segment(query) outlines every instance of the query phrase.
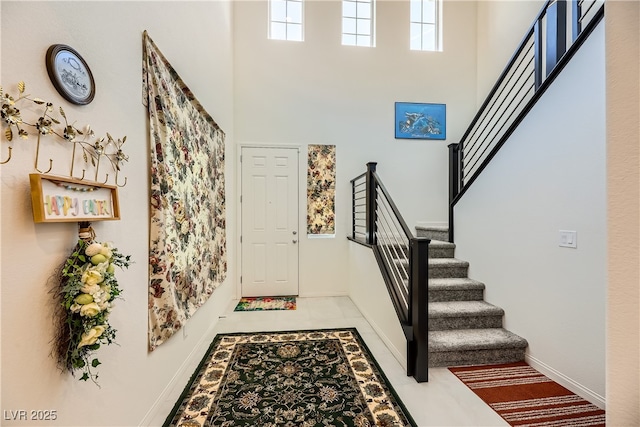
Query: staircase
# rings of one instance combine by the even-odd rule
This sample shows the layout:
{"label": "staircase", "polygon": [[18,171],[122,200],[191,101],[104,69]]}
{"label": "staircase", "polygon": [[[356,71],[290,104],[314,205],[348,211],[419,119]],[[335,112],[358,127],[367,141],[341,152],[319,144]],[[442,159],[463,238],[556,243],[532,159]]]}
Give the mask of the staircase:
{"label": "staircase", "polygon": [[448,242],[448,228],[416,227],[417,236],[432,239],[429,248],[429,267],[428,292],[429,330],[428,335],[429,367],[494,364],[523,361],[527,344],[526,340],[502,328],[503,309],[487,303],[483,298],[485,285],[477,281],[468,278],[469,263],[454,258],[455,244]]}

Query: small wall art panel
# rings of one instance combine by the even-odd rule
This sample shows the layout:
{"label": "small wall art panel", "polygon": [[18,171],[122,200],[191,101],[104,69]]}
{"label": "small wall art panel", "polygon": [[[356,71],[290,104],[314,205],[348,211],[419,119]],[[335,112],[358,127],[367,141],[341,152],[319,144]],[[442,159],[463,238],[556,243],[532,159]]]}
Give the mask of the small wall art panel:
{"label": "small wall art panel", "polygon": [[425,139],[446,140],[446,104],[395,102],[395,139]]}
{"label": "small wall art panel", "polygon": [[336,145],[308,145],[308,154],[307,193],[307,231],[308,235],[335,235],[335,188],[336,166]]}

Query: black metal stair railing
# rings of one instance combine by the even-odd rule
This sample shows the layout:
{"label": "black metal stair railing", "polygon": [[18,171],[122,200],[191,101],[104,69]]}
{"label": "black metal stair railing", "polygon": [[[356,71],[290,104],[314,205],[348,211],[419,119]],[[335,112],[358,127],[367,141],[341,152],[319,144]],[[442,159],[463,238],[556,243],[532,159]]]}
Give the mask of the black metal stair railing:
{"label": "black metal stair railing", "polygon": [[352,233],[348,239],[372,247],[397,315],[407,339],[407,376],[413,376],[419,382],[428,381],[428,290],[427,286],[428,274],[428,251],[429,239],[414,237],[376,172],[376,163],[371,162],[367,164],[367,172],[351,180],[352,190]]}
{"label": "black metal stair railing", "polygon": [[[454,221],[454,206],[489,163],[542,95],[604,16],[604,0],[555,0],[547,1],[513,55],[458,144],[449,144],[450,163],[449,186],[449,240],[453,243]],[[566,37],[570,27],[571,38]]]}

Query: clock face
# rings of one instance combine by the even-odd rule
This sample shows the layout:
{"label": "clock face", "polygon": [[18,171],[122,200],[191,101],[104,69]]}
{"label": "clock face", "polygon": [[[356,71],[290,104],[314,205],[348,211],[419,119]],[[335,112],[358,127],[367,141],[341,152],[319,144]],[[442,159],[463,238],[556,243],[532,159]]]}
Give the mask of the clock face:
{"label": "clock face", "polygon": [[47,69],[52,82],[60,94],[69,101],[76,104],[87,104],[92,101],[95,93],[94,80],[91,72],[88,66],[82,57],[73,49],[68,46],[62,45],[52,45],[47,52],[46,60],[47,64]]}
{"label": "clock face", "polygon": [[91,82],[86,69],[76,56],[70,52],[62,49],[55,57],[55,67],[62,84],[65,88],[75,96],[81,98],[86,98],[90,92],[91,86]]}

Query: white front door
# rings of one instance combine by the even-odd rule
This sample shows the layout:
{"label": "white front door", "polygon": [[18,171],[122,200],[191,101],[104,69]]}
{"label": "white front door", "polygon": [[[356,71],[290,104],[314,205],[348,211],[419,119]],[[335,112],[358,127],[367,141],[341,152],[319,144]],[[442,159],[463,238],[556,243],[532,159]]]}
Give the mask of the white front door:
{"label": "white front door", "polygon": [[298,182],[298,148],[288,148],[243,147],[241,158],[242,180],[241,200],[242,230],[241,234],[242,268],[241,282],[242,296],[281,296],[298,294],[298,217],[299,195]]}

